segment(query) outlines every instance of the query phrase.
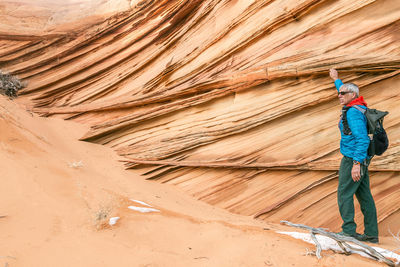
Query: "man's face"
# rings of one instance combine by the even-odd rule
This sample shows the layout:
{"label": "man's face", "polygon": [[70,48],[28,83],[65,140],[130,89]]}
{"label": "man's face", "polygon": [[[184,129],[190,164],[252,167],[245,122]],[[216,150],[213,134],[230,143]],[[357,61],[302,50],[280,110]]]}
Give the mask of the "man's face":
{"label": "man's face", "polygon": [[354,99],[356,94],[352,92],[349,92],[347,88],[345,86],[341,86],[338,95],[338,97],[341,105],[347,105],[349,103]]}

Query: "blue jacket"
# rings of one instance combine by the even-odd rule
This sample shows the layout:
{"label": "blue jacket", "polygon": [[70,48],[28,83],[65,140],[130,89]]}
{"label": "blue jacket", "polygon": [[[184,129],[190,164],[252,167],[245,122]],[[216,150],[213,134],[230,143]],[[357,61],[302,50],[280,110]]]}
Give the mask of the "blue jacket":
{"label": "blue jacket", "polygon": [[[345,135],[343,132],[343,124],[341,119],[339,125],[341,135],[340,148],[340,152],[345,156],[357,161],[361,163],[368,157],[367,153],[370,141],[367,130],[367,121],[363,113],[355,108],[350,108],[347,112],[347,119],[349,127],[351,131],[351,135]],[[341,80],[337,79],[335,82],[336,89],[339,91],[340,87],[344,84]],[[357,105],[360,107],[366,109],[366,107],[362,105]]]}

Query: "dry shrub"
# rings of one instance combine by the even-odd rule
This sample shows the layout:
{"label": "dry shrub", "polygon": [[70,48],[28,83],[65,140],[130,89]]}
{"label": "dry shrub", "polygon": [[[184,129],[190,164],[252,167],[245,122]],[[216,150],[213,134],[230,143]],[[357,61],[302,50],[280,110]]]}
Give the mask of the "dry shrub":
{"label": "dry shrub", "polygon": [[18,91],[26,86],[25,82],[23,82],[17,77],[5,72],[0,71],[0,94],[2,94],[7,96],[11,98],[13,98],[17,97],[18,93]]}
{"label": "dry shrub", "polygon": [[110,228],[109,222],[110,216],[112,212],[112,208],[110,207],[106,207],[101,205],[98,209],[95,214],[95,226],[97,230],[101,230],[105,229]]}

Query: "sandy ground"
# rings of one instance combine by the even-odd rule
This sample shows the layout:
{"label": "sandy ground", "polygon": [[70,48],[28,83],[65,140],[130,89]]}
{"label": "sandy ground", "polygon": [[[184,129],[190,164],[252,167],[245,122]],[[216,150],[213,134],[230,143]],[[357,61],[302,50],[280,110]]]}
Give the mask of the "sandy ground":
{"label": "sandy ground", "polygon": [[[314,256],[306,255],[307,249],[311,251],[314,247],[301,241],[276,233],[276,229],[294,229],[255,220],[249,217],[235,215],[193,199],[174,187],[145,180],[133,171],[124,170],[115,153],[110,149],[103,146],[77,141],[86,129],[83,125],[57,119],[40,118],[26,111],[17,103],[0,96],[0,217],[0,248],[0,266],[285,266],[376,266],[376,262],[355,255],[346,256],[324,251],[322,259],[318,261]],[[161,211],[146,213],[130,210],[128,206],[146,207],[129,199],[143,201]],[[115,216],[122,218],[113,226],[108,226],[108,219]]]}

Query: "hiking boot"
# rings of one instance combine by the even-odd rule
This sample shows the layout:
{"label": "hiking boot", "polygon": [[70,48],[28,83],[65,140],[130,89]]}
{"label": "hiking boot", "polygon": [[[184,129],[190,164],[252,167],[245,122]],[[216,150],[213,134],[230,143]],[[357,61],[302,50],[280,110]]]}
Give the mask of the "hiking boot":
{"label": "hiking boot", "polygon": [[356,238],[361,241],[373,243],[379,243],[379,238],[376,236],[369,236],[365,234],[362,234],[362,236],[361,234],[359,238]]}
{"label": "hiking boot", "polygon": [[360,237],[361,238],[363,235],[356,233],[352,234],[346,233],[342,231],[337,233],[336,234],[344,236],[356,238],[358,241]]}

